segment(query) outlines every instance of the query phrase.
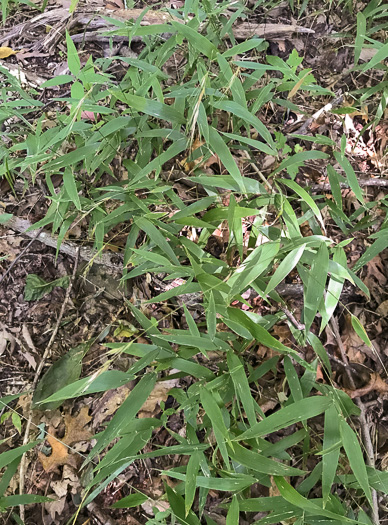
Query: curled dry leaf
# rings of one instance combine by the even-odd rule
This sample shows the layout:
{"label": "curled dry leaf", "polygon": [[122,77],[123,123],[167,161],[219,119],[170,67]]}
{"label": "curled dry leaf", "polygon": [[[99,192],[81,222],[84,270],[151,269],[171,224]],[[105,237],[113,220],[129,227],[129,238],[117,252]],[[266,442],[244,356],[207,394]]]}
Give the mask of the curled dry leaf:
{"label": "curled dry leaf", "polygon": [[157,383],[149,396],[146,401],[143,405],[141,410],[139,413],[139,418],[143,418],[150,417],[154,416],[159,409],[161,401],[165,402],[168,396],[168,392],[179,384],[179,379],[170,379],[172,380],[162,381]]}
{"label": "curled dry leaf", "polygon": [[347,314],[346,319],[346,323],[343,331],[341,337],[349,362],[364,364],[366,356],[370,354],[370,350],[368,346],[364,343],[354,330],[351,323],[351,316]]}
{"label": "curled dry leaf", "polygon": [[364,396],[372,391],[376,391],[381,394],[388,393],[388,384],[382,379],[380,375],[376,373],[372,373],[370,379],[369,383],[365,386],[356,390],[344,389],[347,394],[352,398]]}

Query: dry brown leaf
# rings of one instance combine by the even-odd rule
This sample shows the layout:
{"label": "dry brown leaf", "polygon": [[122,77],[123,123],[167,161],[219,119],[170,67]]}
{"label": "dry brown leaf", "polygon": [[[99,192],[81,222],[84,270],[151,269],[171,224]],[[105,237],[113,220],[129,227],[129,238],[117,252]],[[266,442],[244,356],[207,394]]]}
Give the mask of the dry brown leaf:
{"label": "dry brown leaf", "polygon": [[4,59],[12,55],[14,55],[19,51],[14,51],[14,50],[8,47],[0,47],[0,59]]}
{"label": "dry brown leaf", "polygon": [[341,337],[349,362],[363,364],[365,361],[367,355],[369,355],[370,351],[369,347],[364,343],[354,330],[351,323],[351,316],[347,314],[346,319],[346,323],[343,331]]}
{"label": "dry brown leaf", "polygon": [[151,393],[142,407],[141,411],[139,413],[139,418],[143,418],[150,417],[155,414],[156,411],[159,410],[160,404],[161,401],[165,402],[168,396],[168,392],[179,384],[179,379],[173,379],[169,380],[163,381],[157,383]]}
{"label": "dry brown leaf", "polygon": [[[47,502],[44,505],[45,508],[50,515],[50,516],[53,521],[53,523],[57,522],[58,517],[55,514],[62,515],[66,504],[66,495],[59,499],[55,499],[55,501]],[[50,498],[50,496],[55,498],[55,494],[51,495],[49,495]]]}
{"label": "dry brown leaf", "polygon": [[105,392],[102,397],[93,408],[93,421],[92,425],[94,429],[97,427],[110,416],[115,413],[117,409],[121,406],[129,394],[131,390],[131,385],[124,385],[116,389]]}
{"label": "dry brown leaf", "polygon": [[388,317],[388,300],[387,300],[385,301],[384,301],[377,307],[376,312],[383,317]]}
{"label": "dry brown leaf", "polygon": [[83,428],[93,419],[88,414],[89,409],[87,406],[83,406],[76,418],[66,413],[65,418],[66,431],[63,440],[67,445],[71,445],[76,442],[88,440],[92,436],[88,429]]}
{"label": "dry brown leaf", "polygon": [[65,435],[60,440],[55,437],[55,429],[50,425],[47,440],[52,449],[51,455],[47,456],[40,452],[38,453],[38,457],[45,471],[49,472],[63,465],[69,465],[77,469],[77,457],[69,452],[69,448],[72,444],[89,439],[92,434],[84,427],[90,422],[91,418],[88,414],[88,407],[82,407],[79,413],[76,417],[66,414],[64,419],[66,428]]}
{"label": "dry brown leaf", "polygon": [[70,455],[68,451],[68,447],[62,441],[60,441],[53,435],[55,432],[53,427],[49,427],[49,435],[47,436],[47,440],[51,447],[52,451],[51,455],[47,456],[41,452],[38,453],[38,457],[45,471],[49,472],[64,464],[70,464],[76,468],[76,458]]}
{"label": "dry brown leaf", "polygon": [[188,160],[189,158],[193,153],[193,152],[205,144],[204,142],[197,138],[198,139],[195,139],[190,149],[190,153],[189,156],[182,160],[181,163],[182,168],[187,172],[191,171],[192,170],[198,165],[202,162],[203,157],[202,156],[190,161]]}

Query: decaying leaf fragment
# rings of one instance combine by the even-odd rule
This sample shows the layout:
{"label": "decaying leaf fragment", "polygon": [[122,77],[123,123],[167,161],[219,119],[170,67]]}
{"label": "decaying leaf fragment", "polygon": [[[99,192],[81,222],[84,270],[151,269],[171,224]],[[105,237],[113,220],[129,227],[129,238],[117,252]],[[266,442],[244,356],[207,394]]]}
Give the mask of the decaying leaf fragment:
{"label": "decaying leaf fragment", "polygon": [[15,51],[11,48],[7,47],[0,47],[0,59],[4,59],[7,58],[12,55],[14,55],[19,51]]}

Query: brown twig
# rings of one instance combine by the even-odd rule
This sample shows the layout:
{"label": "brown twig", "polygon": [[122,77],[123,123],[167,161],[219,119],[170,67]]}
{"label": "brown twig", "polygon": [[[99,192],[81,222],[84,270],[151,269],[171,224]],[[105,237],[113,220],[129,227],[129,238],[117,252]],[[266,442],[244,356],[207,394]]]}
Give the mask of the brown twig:
{"label": "brown twig", "polygon": [[[369,178],[367,179],[358,179],[358,183],[360,187],[388,187],[388,179]],[[323,184],[315,184],[310,186],[311,191],[330,191],[333,189],[329,183],[325,183]],[[340,183],[340,188],[349,188],[349,183]]]}
{"label": "brown twig", "polygon": [[295,130],[287,137],[292,138],[294,134],[301,135],[306,135],[310,133],[310,127],[312,123],[316,120],[325,112],[329,112],[333,108],[340,105],[344,99],[343,95],[339,95],[339,96],[330,102],[313,114],[311,118],[307,119],[299,128]]}
{"label": "brown twig", "polygon": [[[79,261],[79,249],[78,249],[75,256],[73,270],[69,285],[66,291],[65,298],[52,334],[35,373],[34,379],[32,383],[31,390],[34,391],[38,382],[42,370],[48,357],[57,334],[65,312],[65,309],[69,300],[75,279]],[[20,463],[19,478],[19,493],[23,495],[25,483],[26,465],[27,465],[26,454],[24,454]],[[30,430],[32,421],[32,417],[33,411],[31,406],[30,408],[22,445],[28,444]],[[24,523],[24,505],[20,505],[20,518]]]}
{"label": "brown twig", "polygon": [[[120,273],[122,270],[122,257],[118,254],[100,253],[90,248],[84,247],[79,248],[76,244],[68,241],[63,241],[59,247],[59,251],[72,257],[75,258],[79,249],[79,258],[82,260],[97,264],[103,265],[106,269],[112,273]],[[33,225],[30,221],[18,218],[19,217],[12,217],[4,226],[41,242],[53,248],[57,248],[57,237],[41,230],[37,236],[35,231],[26,231]]]}
{"label": "brown twig", "polygon": [[305,328],[305,324],[299,322],[289,310],[285,307],[281,305],[279,307],[281,311],[285,314],[288,319],[294,326],[296,328],[299,330],[304,330]]}
{"label": "brown twig", "polygon": [[[360,410],[360,414],[359,418],[361,426],[361,431],[366,452],[367,464],[373,468],[375,467],[374,451],[368,424],[366,417],[366,412],[364,404],[358,396],[355,401]],[[356,390],[356,386],[354,380],[343,343],[340,334],[337,320],[333,317],[330,322],[330,325],[336,339],[343,363],[345,366],[345,371],[349,380],[349,383],[352,389]],[[372,520],[375,525],[379,525],[379,513],[377,497],[377,493],[375,489],[371,488],[372,500]]]}

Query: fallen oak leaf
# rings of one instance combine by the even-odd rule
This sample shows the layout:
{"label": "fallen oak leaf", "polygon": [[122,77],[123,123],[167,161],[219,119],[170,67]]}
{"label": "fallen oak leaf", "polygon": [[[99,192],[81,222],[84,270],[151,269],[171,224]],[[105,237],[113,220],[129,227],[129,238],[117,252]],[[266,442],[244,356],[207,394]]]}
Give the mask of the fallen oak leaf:
{"label": "fallen oak leaf", "polygon": [[19,52],[18,51],[14,51],[12,48],[6,47],[0,47],[0,59],[4,59],[7,58],[12,55],[17,55],[15,54]]}
{"label": "fallen oak leaf", "polygon": [[54,435],[54,428],[49,426],[49,433],[47,436],[47,440],[52,450],[51,454],[47,456],[41,452],[38,453],[38,457],[43,467],[46,472],[50,472],[54,470],[60,466],[67,464],[72,466],[75,468],[77,467],[76,462],[76,457],[69,454],[69,450],[62,440],[57,439]]}
{"label": "fallen oak leaf", "polygon": [[63,465],[68,465],[77,468],[78,457],[70,453],[70,446],[78,442],[87,440],[93,435],[84,427],[90,422],[91,418],[88,414],[89,408],[85,406],[81,408],[80,412],[76,417],[66,414],[64,420],[66,429],[63,438],[59,439],[55,437],[55,429],[50,425],[47,440],[51,447],[52,451],[49,457],[41,452],[38,453],[38,458],[46,472],[50,472]]}
{"label": "fallen oak leaf", "polygon": [[70,414],[66,414],[64,418],[65,419],[66,431],[62,441],[63,441],[68,445],[81,441],[86,441],[91,437],[91,433],[84,427],[91,421],[92,417],[88,415],[89,409],[87,406],[83,406],[76,417],[71,416]]}

